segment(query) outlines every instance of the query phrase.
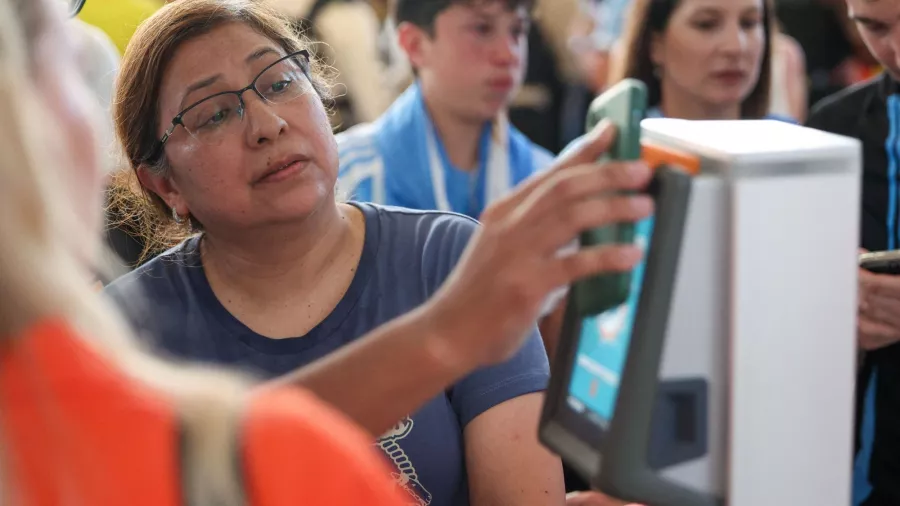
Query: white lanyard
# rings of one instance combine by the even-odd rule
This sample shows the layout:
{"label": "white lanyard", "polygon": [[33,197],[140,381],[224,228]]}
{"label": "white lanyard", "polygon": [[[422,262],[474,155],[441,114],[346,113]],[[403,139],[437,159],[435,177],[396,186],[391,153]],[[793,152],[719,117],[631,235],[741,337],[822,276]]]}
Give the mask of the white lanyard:
{"label": "white lanyard", "polygon": [[[497,127],[488,148],[489,150],[486,167],[486,205],[504,196],[511,188],[508,148],[508,122],[505,116],[501,116],[496,123]],[[429,166],[435,202],[438,210],[449,212],[453,210],[450,204],[445,181],[445,169],[438,152],[433,124],[429,126],[426,130],[426,139],[429,158]]]}

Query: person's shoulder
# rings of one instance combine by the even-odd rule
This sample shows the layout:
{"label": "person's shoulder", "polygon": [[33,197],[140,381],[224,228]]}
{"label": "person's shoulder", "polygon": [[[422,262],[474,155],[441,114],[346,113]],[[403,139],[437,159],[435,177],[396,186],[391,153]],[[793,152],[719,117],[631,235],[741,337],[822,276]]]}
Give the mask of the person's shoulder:
{"label": "person's shoulder", "polygon": [[778,114],[768,114],[762,119],[772,120],[787,123],[796,124],[800,123],[794,118],[786,115]]}
{"label": "person's shoulder", "polygon": [[348,157],[356,155],[377,154],[377,149],[376,134],[379,128],[377,123],[363,123],[355,125],[346,130],[335,135],[341,165],[343,166]]}
{"label": "person's shoulder", "polygon": [[479,226],[479,222],[471,217],[454,212],[435,210],[425,210],[370,203],[354,203],[368,217],[376,217],[387,234],[393,234],[402,236],[411,234],[427,239],[434,239],[436,235],[442,237],[463,235],[467,238],[472,235]]}
{"label": "person's shoulder", "polygon": [[844,89],[822,99],[812,107],[806,123],[811,127],[830,131],[834,130],[838,131],[849,127],[848,121],[858,117],[865,112],[866,104],[878,93],[886,76],[880,75]]}
{"label": "person's shoulder", "polygon": [[378,128],[375,123],[362,123],[338,134],[335,137],[338,148],[339,168],[337,185],[339,198],[346,200],[356,200],[382,202],[385,198],[384,193],[375,182],[383,177],[384,171],[383,158],[378,146],[376,135]]}
{"label": "person's shoulder", "polygon": [[883,76],[878,76],[850,86],[824,98],[814,105],[812,109],[813,113],[820,112],[830,112],[844,108],[848,109],[861,104],[870,97],[873,93],[877,93],[878,87],[882,82]]}
{"label": "person's shoulder", "polygon": [[194,237],[162,253],[144,264],[114,280],[105,286],[103,292],[127,314],[133,319],[146,312],[145,305],[171,300],[184,290],[183,284],[187,283],[186,269],[198,268],[199,259],[198,238]]}
{"label": "person's shoulder", "polygon": [[360,187],[366,181],[383,174],[383,163],[376,137],[378,127],[373,123],[363,123],[354,126],[345,131],[338,133],[335,137],[338,148],[339,165],[338,186],[344,198],[359,198],[363,200],[379,200],[372,188],[366,189]]}
{"label": "person's shoulder", "polygon": [[378,261],[380,266],[399,271],[413,269],[421,273],[426,287],[435,288],[449,275],[479,227],[479,223],[470,217],[456,213],[433,210],[419,210],[366,203],[352,203],[362,210],[367,220],[376,220],[378,233]]}
{"label": "person's shoulder", "polygon": [[543,147],[533,143],[532,148],[532,154],[535,173],[544,171],[551,166],[555,159],[555,157],[552,152]]}
{"label": "person's shoulder", "polygon": [[106,290],[111,291],[121,290],[131,285],[138,284],[152,283],[154,280],[165,279],[177,271],[195,266],[199,251],[197,247],[198,237],[192,237],[160,254],[126,274],[121,276],[107,285]]}
{"label": "person's shoulder", "polygon": [[535,143],[513,125],[510,124],[509,133],[514,143],[528,146],[531,158],[532,168],[531,173],[541,172],[551,165],[555,158],[552,152],[540,145]]}
{"label": "person's shoulder", "polygon": [[399,492],[390,479],[390,474],[373,446],[369,435],[335,410],[309,393],[294,387],[262,388],[251,396],[244,419],[242,438],[245,477],[251,504],[269,506],[351,504],[368,504],[382,506],[401,504]]}

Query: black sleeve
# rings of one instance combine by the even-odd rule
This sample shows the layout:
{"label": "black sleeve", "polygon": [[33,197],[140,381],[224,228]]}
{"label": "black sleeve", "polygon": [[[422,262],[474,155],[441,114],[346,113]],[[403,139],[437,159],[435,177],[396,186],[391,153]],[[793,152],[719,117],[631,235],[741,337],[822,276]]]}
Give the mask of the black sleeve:
{"label": "black sleeve", "polygon": [[858,138],[861,134],[859,130],[868,119],[867,115],[871,104],[881,82],[881,78],[879,77],[849,87],[818,101],[810,110],[805,126],[837,134]]}
{"label": "black sleeve", "polygon": [[805,126],[816,129],[830,132],[837,133],[835,125],[839,123],[839,109],[834,97],[827,97],[817,103],[812,107],[805,123]]}

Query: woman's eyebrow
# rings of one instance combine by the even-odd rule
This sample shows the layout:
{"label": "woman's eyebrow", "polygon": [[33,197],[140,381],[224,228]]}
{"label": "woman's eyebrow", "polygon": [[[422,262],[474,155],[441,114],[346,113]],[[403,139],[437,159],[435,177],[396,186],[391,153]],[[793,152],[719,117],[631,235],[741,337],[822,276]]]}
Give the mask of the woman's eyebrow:
{"label": "woman's eyebrow", "polygon": [[281,56],[281,53],[272,47],[267,46],[258,49],[251,53],[246,59],[246,63],[251,63],[259,59],[268,54],[273,54]]}
{"label": "woman's eyebrow", "polygon": [[183,96],[181,101],[180,108],[184,108],[185,104],[185,100],[190,94],[195,92],[199,90],[210,86],[222,78],[222,74],[218,74],[205,78],[192,84],[185,89]]}
{"label": "woman's eyebrow", "polygon": [[[185,106],[185,100],[190,94],[206,87],[210,86],[222,78],[222,74],[217,74],[203,79],[192,84],[185,89],[180,106],[183,110]],[[282,55],[279,51],[269,46],[265,46],[254,51],[245,59],[245,63],[252,63],[269,54],[273,54],[278,56]]]}

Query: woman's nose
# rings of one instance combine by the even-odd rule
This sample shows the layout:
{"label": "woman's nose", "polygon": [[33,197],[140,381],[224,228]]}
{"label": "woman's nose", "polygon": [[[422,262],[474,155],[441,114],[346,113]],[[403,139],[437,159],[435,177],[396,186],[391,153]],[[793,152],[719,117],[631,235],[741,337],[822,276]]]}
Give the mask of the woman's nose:
{"label": "woman's nose", "polygon": [[251,145],[258,145],[277,138],[287,127],[287,122],[279,115],[277,110],[278,104],[271,103],[261,98],[256,93],[246,93],[244,97],[244,107],[243,120],[246,124],[247,141]]}
{"label": "woman's nose", "polygon": [[721,49],[730,53],[741,53],[746,50],[747,44],[747,35],[744,29],[738,25],[728,25],[724,30]]}

